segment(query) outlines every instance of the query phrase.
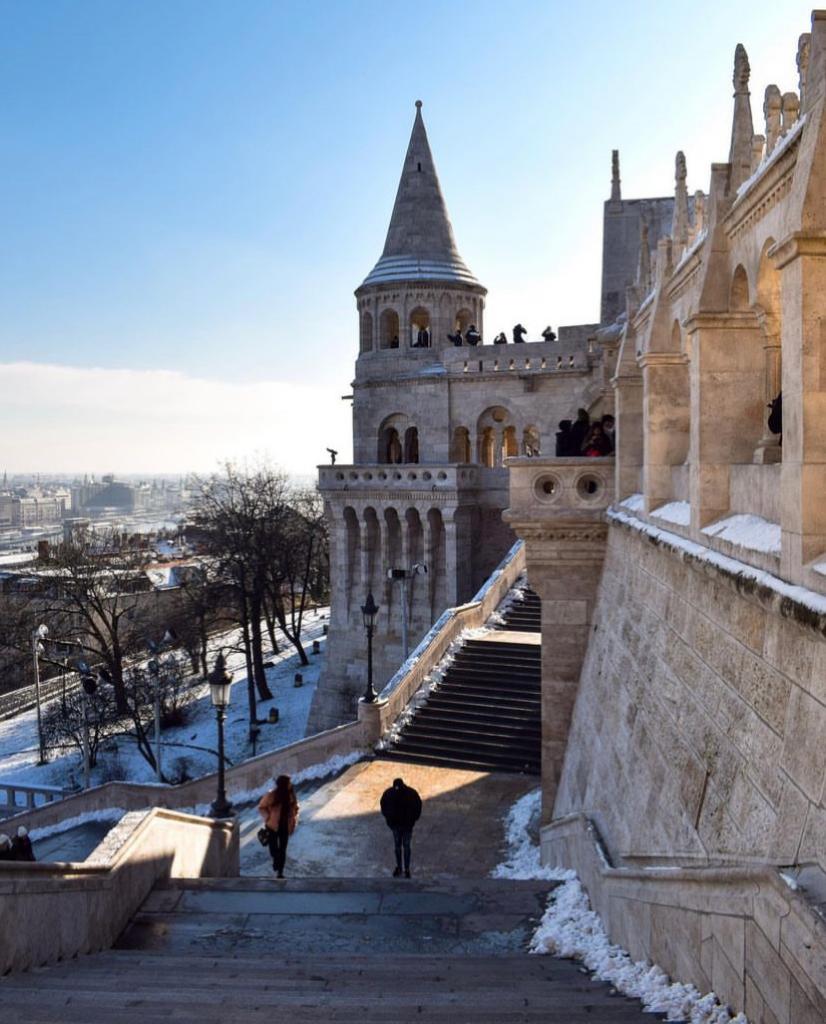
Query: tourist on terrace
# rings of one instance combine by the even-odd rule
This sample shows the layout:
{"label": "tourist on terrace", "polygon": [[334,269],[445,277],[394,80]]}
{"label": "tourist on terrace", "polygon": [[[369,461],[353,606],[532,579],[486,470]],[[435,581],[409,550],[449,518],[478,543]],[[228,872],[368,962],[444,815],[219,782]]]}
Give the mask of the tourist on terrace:
{"label": "tourist on terrace", "polygon": [[573,456],[579,456],[582,452],[584,443],[589,432],[590,424],[590,418],[588,412],[583,408],[579,408],[577,412],[577,417],[571,429],[570,442],[571,440],[571,449],[570,454]]}
{"label": "tourist on terrace", "polygon": [[23,861],[34,862],[36,859],[33,850],[32,842],[27,830],[24,826],[20,826],[15,837],[13,838],[11,843],[13,856],[12,859],[19,861]]}
{"label": "tourist on terrace", "polygon": [[501,332],[495,336],[493,340],[493,345],[502,345],[507,344],[507,339],[505,333]]}
{"label": "tourist on terrace", "polygon": [[389,345],[390,349],[399,349],[399,339],[398,334],[395,334]]}
{"label": "tourist on terrace", "polygon": [[15,859],[13,851],[12,842],[11,838],[6,834],[2,833],[0,836],[0,861],[10,861]]}
{"label": "tourist on terrace", "polygon": [[380,804],[381,812],[393,833],[396,864],[392,877],[400,877],[402,873],[402,851],[404,855],[404,876],[410,879],[411,845],[412,831],[421,814],[422,802],[418,793],[414,788],[406,786],[401,778],[396,778],[390,788],[386,789],[381,798]]}
{"label": "tourist on terrace", "polygon": [[267,843],[273,864],[273,869],[279,879],[283,878],[288,841],[298,823],[299,807],[295,791],[289,776],[281,774],[276,780],[275,788],[263,796],[258,806],[267,834]]}
{"label": "tourist on terrace", "polygon": [[465,335],[467,343],[472,346],[478,345],[481,340],[481,336],[474,324],[471,324]]}
{"label": "tourist on terrace", "polygon": [[572,422],[566,419],[559,422],[559,428],[556,434],[556,446],[555,453],[556,457],[569,457],[574,454],[571,444],[571,434]]}
{"label": "tourist on terrace", "polygon": [[605,414],[602,418],[601,423],[603,431],[610,444],[610,452],[613,453],[615,449],[615,419],[613,415],[609,414]]}
{"label": "tourist on terrace", "polygon": [[582,448],[582,454],[586,457],[603,457],[611,454],[611,444],[604,432],[601,423],[594,423],[591,427]]}
{"label": "tourist on terrace", "polygon": [[550,325],[544,329],[541,335],[543,339],[547,342],[552,342],[556,340],[557,336]]}
{"label": "tourist on terrace", "polygon": [[463,343],[463,338],[460,330],[458,328],[454,334],[448,333],[447,337],[452,343],[456,347],[461,347]]}
{"label": "tourist on terrace", "polygon": [[527,333],[527,329],[519,323],[513,327],[512,331],[513,337],[513,341],[515,344],[524,343],[524,337]]}

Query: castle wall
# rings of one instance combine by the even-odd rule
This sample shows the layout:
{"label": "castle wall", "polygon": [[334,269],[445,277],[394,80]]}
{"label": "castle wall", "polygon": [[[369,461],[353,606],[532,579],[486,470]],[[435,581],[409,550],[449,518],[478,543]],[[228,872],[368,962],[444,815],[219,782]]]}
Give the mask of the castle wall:
{"label": "castle wall", "polygon": [[768,590],[687,556],[624,525],[612,523],[591,638],[583,668],[554,816],[582,812],[595,821],[613,858],[733,859],[781,864],[815,862],[826,870],[826,743],[826,647],[823,618]]}

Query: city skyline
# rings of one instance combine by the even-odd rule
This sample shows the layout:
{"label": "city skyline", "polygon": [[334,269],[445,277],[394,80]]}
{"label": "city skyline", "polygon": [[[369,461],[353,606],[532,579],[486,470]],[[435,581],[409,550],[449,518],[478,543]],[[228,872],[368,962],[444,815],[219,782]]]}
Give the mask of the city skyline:
{"label": "city skyline", "polygon": [[[387,20],[378,4],[313,7],[252,3],[241,13],[221,5],[148,3],[129,10],[94,2],[36,7],[7,1],[2,142],[9,181],[2,203],[11,259],[0,288],[5,313],[0,335],[0,417],[10,471],[210,472],[226,458],[268,457],[291,473],[310,473],[330,445],[349,458],[350,410],[346,395],[358,346],[353,293],[380,254],[417,97],[424,101],[424,115],[460,251],[489,292],[485,327],[489,336],[521,320],[535,338],[544,327],[597,319],[601,203],[609,194],[611,148],[620,148],[623,195],[671,195],[674,151],[685,150],[690,188],[708,188],[708,166],[727,152],[732,38],[743,38],[752,62],[752,107],[759,117],[763,88],[782,67],[781,91],[796,85],[796,70],[783,19],[808,15],[805,3],[780,17],[770,4],[696,5],[681,47],[672,13],[648,2],[617,10],[606,4],[573,12],[556,4],[525,3],[505,12],[492,3],[401,7]],[[678,127],[670,115],[675,90],[684,112]],[[698,67],[691,42],[702,40],[704,60]]]}

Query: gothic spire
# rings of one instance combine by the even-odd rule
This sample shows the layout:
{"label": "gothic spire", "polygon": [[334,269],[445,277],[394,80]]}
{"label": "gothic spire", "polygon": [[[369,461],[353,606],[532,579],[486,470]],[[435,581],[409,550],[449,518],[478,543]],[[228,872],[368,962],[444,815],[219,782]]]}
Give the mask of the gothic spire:
{"label": "gothic spire", "polygon": [[365,281],[365,285],[408,280],[441,280],[480,286],[459,255],[429,144],[421,112],[422,101],[417,100],[415,118],[382,256]]}
{"label": "gothic spire", "polygon": [[733,80],[734,90],[734,106],[729,161],[731,165],[731,186],[734,191],[749,177],[751,172],[753,125],[749,89],[750,68],[747,54],[743,44],[737,44],[735,51]]}

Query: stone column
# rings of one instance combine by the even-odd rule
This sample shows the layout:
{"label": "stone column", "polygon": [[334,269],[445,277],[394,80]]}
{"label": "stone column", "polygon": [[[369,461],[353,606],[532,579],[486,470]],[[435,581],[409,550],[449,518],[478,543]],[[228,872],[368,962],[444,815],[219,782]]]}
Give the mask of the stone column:
{"label": "stone column", "polygon": [[781,320],[783,416],[782,501],[781,514],[782,536],[781,574],[794,582],[802,582],[804,566],[826,551],[826,444],[826,295],[826,237],[820,234],[795,233],[769,251],[781,273]]}
{"label": "stone column", "polygon": [[459,604],[458,589],[459,555],[457,545],[457,525],[455,519],[455,510],[443,510],[445,554],[445,565],[446,573],[445,588],[446,606],[451,607]]}
{"label": "stone column", "polygon": [[615,443],[616,447],[615,486],[617,500],[621,500],[642,490],[643,442],[643,383],[642,376],[632,376],[623,374],[614,380],[615,407]]}
{"label": "stone column", "polygon": [[730,506],[730,468],[732,464],[753,463],[754,446],[763,433],[765,379],[763,341],[754,311],[719,313],[697,313],[686,322],[691,353],[690,492],[692,530],[696,531],[726,513]]}
{"label": "stone column", "polygon": [[643,371],[642,415],[643,419],[643,489],[646,513],[673,498],[672,467],[683,464],[688,451],[690,405],[687,359],[682,352],[651,352],[643,354],[640,361]]}
{"label": "stone column", "polygon": [[769,406],[781,389],[781,357],[780,326],[776,317],[761,310],[757,310],[757,317],[763,337],[764,365],[764,426],[763,433],[754,453],[754,462],[761,465],[782,462],[782,448],[780,442],[780,435],[772,433],[768,427]]}

